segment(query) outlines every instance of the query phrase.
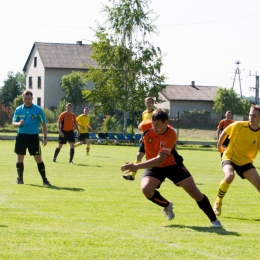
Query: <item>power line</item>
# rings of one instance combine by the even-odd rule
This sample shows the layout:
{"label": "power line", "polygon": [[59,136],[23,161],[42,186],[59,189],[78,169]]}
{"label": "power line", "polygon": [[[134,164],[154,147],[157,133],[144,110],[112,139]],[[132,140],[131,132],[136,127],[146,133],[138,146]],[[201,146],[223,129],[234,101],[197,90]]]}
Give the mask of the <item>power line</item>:
{"label": "power line", "polygon": [[250,17],[259,16],[260,14],[252,14],[254,15],[250,15],[237,17],[222,19],[207,21],[196,22],[186,23],[175,24],[163,25],[159,25],[156,27],[163,27],[178,26],[195,25],[199,24],[214,23],[226,21],[233,20],[242,19]]}
{"label": "power line", "polygon": [[[207,21],[196,22],[184,23],[175,24],[161,25],[157,25],[157,27],[164,27],[179,26],[196,25],[201,24],[214,23],[226,21],[241,19],[257,16],[260,16],[260,14],[252,14],[254,15],[250,15],[237,17],[222,19]],[[34,24],[29,23],[25,23],[9,21],[0,21],[0,23],[10,24],[21,25],[33,26],[46,27],[66,28],[72,28],[85,29],[91,27],[89,26],[78,26],[62,25],[58,25],[42,24],[38,24],[32,23]]]}

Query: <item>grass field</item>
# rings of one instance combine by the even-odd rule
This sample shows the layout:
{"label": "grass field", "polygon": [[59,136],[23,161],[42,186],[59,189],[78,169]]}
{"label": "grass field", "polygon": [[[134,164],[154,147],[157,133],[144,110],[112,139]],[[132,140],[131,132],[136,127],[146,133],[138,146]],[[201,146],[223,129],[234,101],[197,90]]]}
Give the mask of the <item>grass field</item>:
{"label": "grass field", "polygon": [[[71,259],[139,259],[143,260],[166,259],[259,259],[260,251],[259,247],[260,219],[260,200],[258,192],[246,181],[236,177],[224,200],[222,216],[219,218],[223,225],[223,229],[211,228],[208,220],[196,204],[182,189],[175,186],[169,181],[165,182],[160,189],[161,194],[174,203],[175,219],[171,221],[166,220],[161,212],[161,208],[145,199],[140,190],[141,171],[138,171],[136,180],[132,182],[124,180],[120,171],[120,166],[126,161],[134,161],[138,147],[92,145],[89,158],[85,156],[85,146],[77,147],[75,152],[74,165],[68,165],[69,145],[63,146],[56,163],[51,163],[56,143],[51,141],[43,150],[43,156],[49,181],[53,184],[52,188],[43,186],[33,158],[28,155],[25,158],[25,185],[15,185],[16,176],[15,161],[17,156],[13,153],[14,141],[0,141],[1,166],[0,201],[1,214],[0,227],[0,259]],[[179,147],[179,153],[184,156],[186,165],[193,175],[197,185],[209,198],[212,204],[216,197],[219,183],[223,176],[221,168],[219,154],[215,148],[192,149]],[[258,157],[255,163],[259,171],[260,163]]]}

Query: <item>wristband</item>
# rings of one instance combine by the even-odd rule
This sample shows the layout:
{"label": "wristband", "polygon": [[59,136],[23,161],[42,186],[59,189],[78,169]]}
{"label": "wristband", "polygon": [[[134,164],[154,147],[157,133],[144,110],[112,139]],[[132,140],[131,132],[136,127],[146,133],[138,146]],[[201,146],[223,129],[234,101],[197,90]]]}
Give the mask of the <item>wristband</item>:
{"label": "wristband", "polygon": [[43,139],[44,141],[44,139],[47,140],[47,136],[44,136]]}

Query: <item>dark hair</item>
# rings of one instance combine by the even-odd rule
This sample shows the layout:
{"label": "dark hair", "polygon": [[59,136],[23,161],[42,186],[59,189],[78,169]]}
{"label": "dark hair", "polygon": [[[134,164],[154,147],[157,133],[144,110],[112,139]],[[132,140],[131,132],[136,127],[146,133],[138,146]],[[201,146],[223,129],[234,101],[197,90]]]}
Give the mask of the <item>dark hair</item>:
{"label": "dark hair", "polygon": [[31,91],[27,90],[25,90],[22,94],[22,96],[26,95],[30,95],[33,96],[33,93]]}
{"label": "dark hair", "polygon": [[166,111],[162,109],[159,108],[155,110],[152,114],[151,119],[154,121],[158,120],[163,122],[163,123],[167,120],[169,120],[169,117]]}
{"label": "dark hair", "polygon": [[89,110],[89,108],[87,107],[85,107],[83,108]]}
{"label": "dark hair", "polygon": [[71,106],[72,108],[72,104],[70,103],[68,103],[67,102],[66,107]]}

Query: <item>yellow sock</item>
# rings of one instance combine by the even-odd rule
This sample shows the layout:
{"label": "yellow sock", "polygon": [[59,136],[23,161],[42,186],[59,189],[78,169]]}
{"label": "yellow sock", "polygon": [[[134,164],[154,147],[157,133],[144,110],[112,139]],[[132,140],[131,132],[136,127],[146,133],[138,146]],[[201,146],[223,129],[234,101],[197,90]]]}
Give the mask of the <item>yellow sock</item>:
{"label": "yellow sock", "polygon": [[[131,176],[134,178],[135,178],[137,171],[133,172],[131,172]],[[140,163],[142,161],[136,160],[135,163],[136,164]]]}
{"label": "yellow sock", "polygon": [[222,202],[222,200],[226,193],[230,185],[230,183],[229,185],[226,181],[225,183],[225,180],[222,180],[220,183],[218,192],[218,196],[217,200],[218,202]]}

